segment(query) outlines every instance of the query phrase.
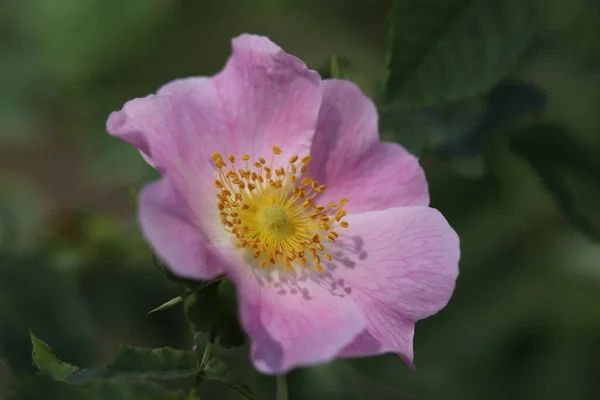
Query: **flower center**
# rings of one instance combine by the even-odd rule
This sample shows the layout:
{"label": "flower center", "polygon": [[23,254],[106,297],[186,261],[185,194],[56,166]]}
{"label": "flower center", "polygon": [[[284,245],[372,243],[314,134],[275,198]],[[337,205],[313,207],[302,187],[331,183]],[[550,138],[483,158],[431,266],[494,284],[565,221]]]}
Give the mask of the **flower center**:
{"label": "flower center", "polygon": [[293,233],[293,225],[285,209],[280,205],[274,204],[270,204],[261,208],[257,213],[257,219],[260,230],[269,235],[282,239]]}
{"label": "flower center", "polygon": [[333,260],[332,254],[325,252],[324,241],[333,243],[340,237],[337,228],[347,228],[349,224],[341,219],[347,214],[343,207],[349,200],[343,199],[338,203],[330,203],[325,206],[315,204],[315,198],[327,188],[305,175],[310,156],[300,158],[295,155],[290,158],[286,167],[273,168],[275,157],[280,155],[282,151],[278,146],[272,146],[273,155],[268,167],[265,158],[260,157],[253,162],[249,153],[242,156],[244,167],[237,167],[235,156],[227,155],[228,164],[220,153],[213,153],[212,158],[219,172],[219,178],[215,180],[220,218],[225,230],[235,236],[236,247],[249,250],[254,258],[259,260],[262,268],[283,266],[288,270],[295,270],[301,268],[314,268],[321,273],[324,269],[320,261],[322,257],[329,261]]}

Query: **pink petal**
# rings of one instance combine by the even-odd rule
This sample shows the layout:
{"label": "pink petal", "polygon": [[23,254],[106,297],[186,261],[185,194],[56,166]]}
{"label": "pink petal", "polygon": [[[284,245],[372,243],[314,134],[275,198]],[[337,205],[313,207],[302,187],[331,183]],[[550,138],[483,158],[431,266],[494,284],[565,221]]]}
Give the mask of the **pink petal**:
{"label": "pink petal", "polygon": [[271,157],[271,145],[276,144],[283,148],[285,154],[296,153],[300,155],[308,154],[316,123],[321,100],[320,77],[315,71],[308,70],[302,61],[288,54],[265,37],[242,35],[232,41],[233,53],[223,71],[212,78],[201,77],[176,80],[162,87],[156,95],[129,101],[121,111],[111,114],[107,124],[108,131],[138,147],[162,173],[183,164],[206,164],[214,151],[239,156],[247,152],[256,157]]}
{"label": "pink petal", "polygon": [[425,206],[429,204],[428,188],[424,173],[417,160],[400,145],[391,143],[383,143],[379,142],[377,109],[371,100],[363,94],[355,84],[348,81],[336,80],[327,80],[322,82],[323,94],[323,101],[319,115],[319,121],[311,149],[313,161],[308,175],[327,185],[327,190],[319,199],[319,203],[338,202],[342,197],[350,200],[345,210],[351,213],[405,206],[418,205]]}
{"label": "pink petal", "polygon": [[312,365],[332,361],[365,327],[365,317],[357,305],[349,299],[332,293],[320,285],[318,280],[307,275],[301,276],[289,273],[268,272],[259,268],[255,269],[249,265],[241,265],[230,276],[237,286],[239,297],[241,323],[251,340],[251,354],[255,367],[264,374],[279,374],[284,373],[295,367]]}
{"label": "pink petal", "polygon": [[184,278],[197,279],[210,279],[221,273],[223,263],[218,253],[207,240],[194,223],[195,219],[185,202],[174,188],[168,176],[146,186],[138,198],[139,208],[139,218],[144,235],[153,247],[156,253],[170,268],[174,274]]}
{"label": "pink petal", "polygon": [[368,319],[367,328],[341,355],[346,356],[361,356],[395,351],[410,363],[413,357],[413,340],[415,322],[434,314],[445,307],[451,297],[458,274],[458,264],[460,253],[458,236],[437,210],[425,207],[404,207],[347,216],[350,226],[337,242],[333,251],[334,261],[328,265],[329,283],[335,293],[348,293],[360,305]]}

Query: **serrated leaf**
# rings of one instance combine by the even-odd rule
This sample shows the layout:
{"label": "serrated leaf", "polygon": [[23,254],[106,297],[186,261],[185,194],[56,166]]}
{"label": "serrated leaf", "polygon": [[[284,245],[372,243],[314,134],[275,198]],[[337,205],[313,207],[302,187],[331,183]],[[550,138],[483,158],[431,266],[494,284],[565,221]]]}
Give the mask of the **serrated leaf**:
{"label": "serrated leaf", "polygon": [[468,98],[488,90],[509,71],[529,42],[533,29],[530,0],[422,0],[418,1],[396,0],[391,15],[391,45],[388,68],[389,72],[385,90],[385,100],[406,108],[421,107]]}
{"label": "serrated leaf", "polygon": [[53,400],[104,400],[108,399],[113,400],[185,400],[186,396],[184,392],[180,390],[174,390],[168,389],[155,382],[141,380],[129,381],[103,381],[92,384],[79,386],[65,384],[61,382],[56,382],[40,377],[33,379],[27,379],[21,382],[14,396],[11,396],[11,400],[30,400],[34,399]]}
{"label": "serrated leaf", "polygon": [[77,371],[80,368],[62,361],[55,355],[50,346],[41,340],[32,332],[30,332],[31,341],[32,341],[33,350],[32,354],[33,360],[39,371],[53,379],[59,380],[63,380]]}
{"label": "serrated leaf", "polygon": [[196,357],[194,352],[190,350],[180,350],[169,348],[147,349],[123,344],[119,346],[115,359],[107,366],[110,369],[124,371],[153,371],[182,370],[194,369],[196,366]]}
{"label": "serrated leaf", "polygon": [[82,384],[109,379],[143,379],[166,380],[192,378],[199,372],[196,354],[190,350],[178,350],[170,348],[148,349],[135,347],[127,345],[120,345],[115,358],[107,367],[84,369],[70,377],[67,381],[74,384]]}
{"label": "serrated leaf", "polygon": [[221,360],[212,357],[207,364],[204,371],[200,373],[201,379],[217,381],[225,384],[234,391],[242,398],[248,400],[258,400],[258,398],[248,386],[240,382],[236,379],[233,376],[229,371],[225,363]]}
{"label": "serrated leaf", "polygon": [[544,124],[531,127],[515,133],[510,143],[512,150],[530,163],[550,193],[565,216],[577,227],[595,241],[600,241],[600,163],[597,156],[591,154],[589,149],[576,141],[563,127],[550,124]]}

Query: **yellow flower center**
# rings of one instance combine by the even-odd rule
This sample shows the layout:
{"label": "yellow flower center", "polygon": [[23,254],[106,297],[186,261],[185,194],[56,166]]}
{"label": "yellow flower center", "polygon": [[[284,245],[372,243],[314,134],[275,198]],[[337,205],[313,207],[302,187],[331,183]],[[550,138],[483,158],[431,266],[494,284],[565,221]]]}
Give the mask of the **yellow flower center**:
{"label": "yellow flower center", "polygon": [[225,230],[236,237],[236,247],[249,250],[254,258],[260,261],[261,267],[282,266],[289,270],[300,268],[313,268],[321,273],[324,269],[321,262],[321,256],[330,262],[333,258],[331,253],[325,252],[324,240],[333,243],[339,238],[339,234],[335,229],[349,227],[348,222],[342,220],[347,212],[342,208],[349,200],[343,199],[338,203],[330,203],[325,206],[315,204],[314,199],[327,188],[305,175],[310,156],[300,158],[295,155],[290,158],[286,167],[273,168],[275,158],[283,151],[277,146],[272,146],[273,155],[268,166],[266,160],[261,157],[253,161],[248,153],[242,156],[244,167],[237,167],[234,155],[227,155],[227,160],[219,153],[213,153],[212,158],[219,172],[219,178],[215,180],[220,218]]}

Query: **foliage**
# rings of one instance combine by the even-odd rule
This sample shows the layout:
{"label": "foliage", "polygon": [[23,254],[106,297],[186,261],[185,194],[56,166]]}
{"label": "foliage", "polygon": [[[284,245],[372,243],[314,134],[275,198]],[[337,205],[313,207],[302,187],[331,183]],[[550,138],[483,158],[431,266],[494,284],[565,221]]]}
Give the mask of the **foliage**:
{"label": "foliage", "polygon": [[10,398],[19,399],[31,398],[35,394],[39,397],[43,392],[46,399],[102,399],[107,398],[144,400],[157,399],[183,399],[187,398],[183,390],[171,390],[155,381],[163,382],[171,380],[187,381],[187,384],[180,385],[194,391],[201,381],[214,381],[222,383],[233,389],[243,399],[258,400],[249,387],[236,381],[223,362],[211,356],[204,363],[199,359],[197,353],[191,350],[178,350],[170,348],[146,349],[125,345],[120,346],[113,361],[104,367],[82,369],[64,362],[57,357],[49,346],[32,333],[33,357],[35,364],[44,377],[24,382],[17,386]]}
{"label": "foliage", "polygon": [[396,0],[391,17],[392,35],[389,62],[389,76],[386,88],[386,100],[404,107],[421,107],[468,98],[488,90],[513,67],[521,53],[527,45],[532,33],[530,0],[457,0],[453,1],[437,0],[412,1],[408,0]]}
{"label": "foliage", "polygon": [[511,148],[518,154],[526,159],[535,170],[541,180],[555,199],[564,216],[591,238],[596,241],[600,241],[600,162],[585,146],[572,140],[565,128],[551,124],[543,124],[530,127],[516,133],[511,140]]}

